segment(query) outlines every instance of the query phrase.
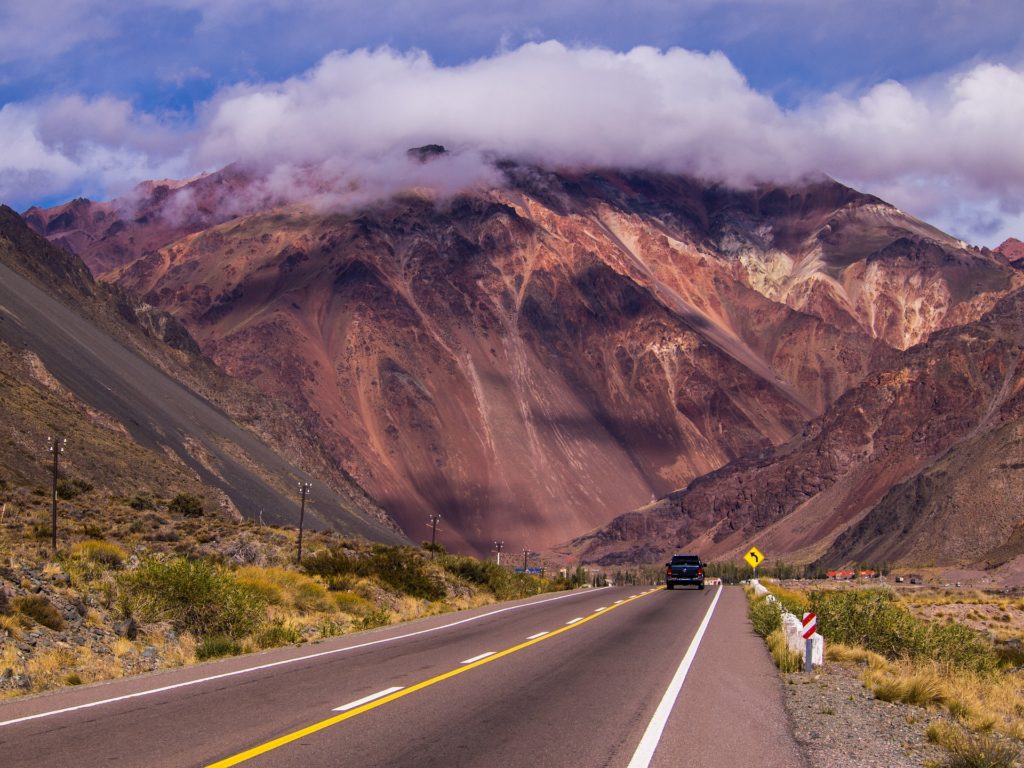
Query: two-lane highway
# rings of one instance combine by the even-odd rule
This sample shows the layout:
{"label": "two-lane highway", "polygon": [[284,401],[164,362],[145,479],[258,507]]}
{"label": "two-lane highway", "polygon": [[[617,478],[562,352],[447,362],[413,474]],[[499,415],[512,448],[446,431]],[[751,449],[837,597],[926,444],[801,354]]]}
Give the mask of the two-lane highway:
{"label": "two-lane highway", "polygon": [[[429,619],[300,648],[292,648],[0,705],[0,753],[3,766],[95,765],[198,766],[372,766],[647,765],[667,725],[677,745],[679,728],[666,717],[679,707],[665,691],[702,658],[695,637],[704,625],[706,645],[720,622],[715,615],[722,591],[610,588],[552,595]],[[684,682],[679,699],[707,700],[708,690],[690,690]],[[716,765],[707,755],[702,765]]]}

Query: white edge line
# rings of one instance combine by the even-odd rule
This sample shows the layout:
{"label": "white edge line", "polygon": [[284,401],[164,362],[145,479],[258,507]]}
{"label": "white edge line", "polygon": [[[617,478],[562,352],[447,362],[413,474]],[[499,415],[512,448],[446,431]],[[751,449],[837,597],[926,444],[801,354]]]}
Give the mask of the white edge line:
{"label": "white edge line", "polygon": [[651,720],[627,768],[648,768],[676,700],[686,677],[722,592],[722,587],[720,586],[705,615]]}
{"label": "white edge line", "polygon": [[550,633],[547,631],[543,631],[538,633],[537,633],[526,638],[528,640],[536,640]]}
{"label": "white edge line", "polygon": [[488,651],[461,662],[459,662],[463,665],[470,664],[481,660],[487,658],[496,654],[498,652],[492,651]]}
{"label": "white edge line", "polygon": [[[156,694],[200,684],[322,657],[356,650],[375,645],[392,642],[412,637],[435,632],[482,619],[506,612],[569,598],[591,594],[593,590],[581,590],[546,599],[507,607],[439,626],[359,644],[314,653],[214,675],[96,701],[16,718],[0,722],[0,727],[8,726],[24,722]],[[13,704],[19,700],[14,699],[9,702]]]}
{"label": "white edge line", "polygon": [[567,622],[566,621],[566,626],[571,625],[583,620],[584,617],[576,617]]}
{"label": "white edge line", "polygon": [[331,711],[342,712],[357,708],[363,705],[401,690],[403,690],[403,686],[394,686],[367,696],[336,708]]}

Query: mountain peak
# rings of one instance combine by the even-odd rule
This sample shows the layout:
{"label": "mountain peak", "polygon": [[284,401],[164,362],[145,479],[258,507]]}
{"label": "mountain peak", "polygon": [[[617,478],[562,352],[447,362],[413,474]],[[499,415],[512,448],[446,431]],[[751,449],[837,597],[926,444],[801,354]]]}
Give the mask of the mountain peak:
{"label": "mountain peak", "polygon": [[1024,263],[1024,242],[1016,238],[1010,237],[994,250],[998,253],[1005,257],[1011,264]]}
{"label": "mountain peak", "polygon": [[408,149],[406,154],[410,157],[417,160],[422,163],[450,153],[443,145],[437,144],[428,144],[422,146]]}

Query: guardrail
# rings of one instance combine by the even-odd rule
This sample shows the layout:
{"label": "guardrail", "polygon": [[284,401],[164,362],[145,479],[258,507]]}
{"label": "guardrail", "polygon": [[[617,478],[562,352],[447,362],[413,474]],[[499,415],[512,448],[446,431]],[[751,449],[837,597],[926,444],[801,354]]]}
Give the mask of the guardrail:
{"label": "guardrail", "polygon": [[816,631],[808,638],[804,639],[804,624],[802,620],[786,610],[773,594],[756,579],[749,580],[757,596],[767,595],[767,599],[779,605],[782,613],[782,628],[790,651],[801,654],[805,659],[805,671],[809,671],[815,666],[822,666],[824,659],[824,646],[825,638]]}

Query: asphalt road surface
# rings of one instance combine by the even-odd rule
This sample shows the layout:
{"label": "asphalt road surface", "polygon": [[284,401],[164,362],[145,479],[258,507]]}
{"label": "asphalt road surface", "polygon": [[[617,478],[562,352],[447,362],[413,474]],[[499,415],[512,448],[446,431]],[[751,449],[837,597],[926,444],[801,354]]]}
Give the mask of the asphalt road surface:
{"label": "asphalt road surface", "polygon": [[323,642],[0,704],[0,763],[4,766],[413,766],[703,766],[755,765],[766,768],[803,766],[786,720],[780,682],[761,640],[749,630],[743,593],[737,588],[690,590],[620,587],[563,593],[437,617]]}

